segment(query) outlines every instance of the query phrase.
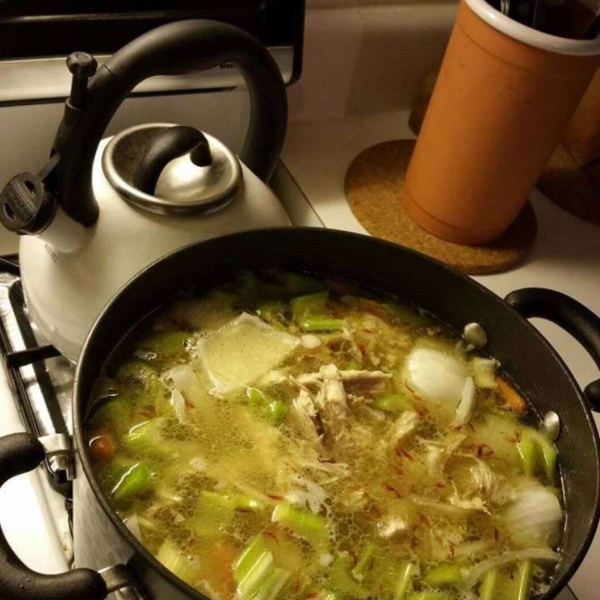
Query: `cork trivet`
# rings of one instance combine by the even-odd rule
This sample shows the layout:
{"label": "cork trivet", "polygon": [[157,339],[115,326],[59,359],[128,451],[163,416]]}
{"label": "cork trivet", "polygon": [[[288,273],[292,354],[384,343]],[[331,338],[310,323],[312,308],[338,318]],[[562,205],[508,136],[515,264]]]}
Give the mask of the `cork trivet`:
{"label": "cork trivet", "polygon": [[369,233],[375,236],[422,252],[468,274],[487,274],[508,270],[522,261],[536,237],[537,225],[535,214],[528,202],[517,219],[500,239],[491,245],[474,247],[457,245],[437,238],[419,227],[406,213],[400,198],[405,174],[415,144],[414,140],[399,140],[381,143],[365,150],[354,159],[346,173],[345,184],[346,197],[353,213]]}
{"label": "cork trivet", "polygon": [[600,225],[600,174],[594,164],[584,168],[578,165],[569,149],[561,142],[551,156],[536,186],[553,202],[568,212],[588,222]]}

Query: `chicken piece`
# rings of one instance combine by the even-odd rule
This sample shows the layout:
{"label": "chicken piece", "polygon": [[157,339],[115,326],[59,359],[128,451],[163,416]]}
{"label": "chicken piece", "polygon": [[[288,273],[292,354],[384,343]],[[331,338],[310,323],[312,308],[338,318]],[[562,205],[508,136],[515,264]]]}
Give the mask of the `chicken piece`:
{"label": "chicken piece", "polygon": [[301,389],[298,395],[292,402],[292,415],[297,427],[304,438],[314,443],[315,445],[320,443],[320,438],[323,433],[323,427],[318,415],[318,412],[311,395],[306,389]]}
{"label": "chicken piece", "polygon": [[410,524],[407,520],[394,516],[388,516],[377,523],[377,527],[379,536],[387,539],[404,535],[410,531]]}
{"label": "chicken piece", "polygon": [[454,507],[466,510],[473,511],[479,511],[483,512],[487,514],[491,514],[485,503],[483,499],[479,496],[468,499],[463,499],[459,498],[457,494],[453,494],[450,498],[450,502]]}
{"label": "chicken piece", "polygon": [[319,371],[323,385],[324,399],[331,407],[337,416],[346,416],[349,411],[346,392],[342,380],[340,372],[334,364],[329,364],[321,367]]}
{"label": "chicken piece", "polygon": [[392,426],[392,429],[390,439],[390,443],[394,448],[401,442],[407,439],[412,434],[415,432],[419,424],[421,417],[416,411],[405,411],[395,422]]}
{"label": "chicken piece", "polygon": [[372,393],[384,391],[387,381],[391,378],[391,374],[380,371],[356,370],[347,370],[339,372],[345,385],[356,387],[361,389],[361,391]]}

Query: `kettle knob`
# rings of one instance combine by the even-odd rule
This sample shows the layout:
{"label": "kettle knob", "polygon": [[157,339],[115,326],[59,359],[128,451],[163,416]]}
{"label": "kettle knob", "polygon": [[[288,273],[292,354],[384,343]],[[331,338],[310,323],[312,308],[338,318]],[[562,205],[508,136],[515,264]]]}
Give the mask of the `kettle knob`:
{"label": "kettle knob", "polygon": [[194,128],[185,126],[176,126],[162,129],[153,136],[140,160],[133,178],[133,185],[139,190],[150,195],[154,194],[158,180],[166,165],[176,158],[189,153],[191,162],[198,167],[210,166],[213,162],[208,141],[203,133]]}
{"label": "kettle knob", "polygon": [[73,77],[70,95],[68,101],[71,107],[76,108],[82,108],[86,105],[88,80],[94,75],[97,69],[97,60],[91,55],[84,52],[74,52],[67,57],[67,66]]}

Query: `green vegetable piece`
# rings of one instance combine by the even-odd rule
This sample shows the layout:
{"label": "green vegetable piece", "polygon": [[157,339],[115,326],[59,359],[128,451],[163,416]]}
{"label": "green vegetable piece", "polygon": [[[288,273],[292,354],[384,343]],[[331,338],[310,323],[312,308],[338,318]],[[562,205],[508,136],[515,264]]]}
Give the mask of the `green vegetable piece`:
{"label": "green vegetable piece", "polygon": [[238,586],[238,593],[241,598],[251,600],[273,600],[285,584],[291,573],[275,566],[273,554],[269,551],[266,541],[266,537],[260,533],[251,543],[234,564],[234,579]]}
{"label": "green vegetable piece", "polygon": [[525,475],[532,476],[538,467],[543,468],[545,474],[549,482],[553,483],[556,477],[557,461],[557,452],[553,444],[544,434],[529,427],[524,427],[521,433],[519,444],[519,452],[521,456],[523,469]]}
{"label": "green vegetable piece", "polygon": [[323,516],[316,515],[311,512],[299,510],[286,503],[282,503],[277,505],[273,512],[272,520],[277,523],[292,530],[297,535],[305,539],[313,546],[322,549],[329,545],[329,534],[326,520]]}
{"label": "green vegetable piece", "polygon": [[518,565],[518,573],[517,577],[518,587],[517,595],[515,600],[528,600],[530,596],[530,592],[532,579],[533,564],[531,560],[526,560]]}
{"label": "green vegetable piece", "polygon": [[135,381],[143,383],[158,380],[159,376],[155,368],[145,361],[139,360],[133,360],[122,365],[118,371],[117,375],[117,379],[121,381]]}
{"label": "green vegetable piece", "polygon": [[479,592],[479,596],[480,600],[495,600],[498,578],[498,569],[492,569],[486,573],[483,579]]}
{"label": "green vegetable piece", "polygon": [[184,353],[186,349],[186,343],[190,336],[188,333],[179,331],[158,331],[147,336],[139,343],[139,348],[148,352],[156,353],[158,359],[172,359]]}
{"label": "green vegetable piece", "polygon": [[315,317],[307,317],[301,321],[300,325],[303,330],[307,332],[313,332],[336,331],[342,330],[344,326],[344,321],[340,319],[336,319],[325,317],[313,316]]}
{"label": "green vegetable piece", "polygon": [[362,600],[370,595],[370,591],[362,587],[353,577],[351,573],[353,559],[347,554],[342,554],[332,564],[330,568],[329,581],[329,587],[345,596],[358,600]]}
{"label": "green vegetable piece", "polygon": [[124,445],[133,452],[138,453],[150,453],[154,455],[164,454],[165,450],[162,446],[162,433],[165,422],[165,418],[156,418],[144,422],[131,428],[124,440]]}
{"label": "green vegetable piece", "polygon": [[266,417],[269,422],[275,426],[279,426],[286,418],[288,411],[288,407],[286,403],[280,400],[273,398],[264,392],[256,388],[248,388],[247,395],[250,405],[258,410]]}
{"label": "green vegetable piece", "polygon": [[364,547],[362,552],[356,565],[352,571],[352,574],[357,580],[362,582],[368,572],[372,567],[376,546],[370,542]]}
{"label": "green vegetable piece", "polygon": [[261,533],[254,538],[237,560],[234,565],[234,581],[238,584],[245,579],[251,570],[263,554],[269,552],[269,548],[266,541],[266,536]]}
{"label": "green vegetable piece", "polygon": [[411,410],[414,406],[413,402],[407,395],[394,393],[396,394],[386,394],[374,398],[373,405],[374,408],[388,412],[402,412],[407,410]]}
{"label": "green vegetable piece", "polygon": [[260,318],[271,324],[276,324],[286,322],[286,314],[288,307],[283,301],[267,301],[259,305],[256,310],[257,313]]}
{"label": "green vegetable piece", "polygon": [[450,563],[446,564],[443,564],[429,572],[423,579],[427,584],[433,587],[443,587],[457,584],[462,581],[462,575],[461,568],[455,564]]}
{"label": "green vegetable piece", "polygon": [[169,537],[163,543],[155,557],[168,569],[178,577],[192,586],[200,577],[200,567],[192,558],[181,551]]}
{"label": "green vegetable piece", "polygon": [[307,317],[313,315],[325,313],[329,297],[329,292],[327,291],[296,297],[291,300],[291,304],[292,314],[295,322],[301,326]]}
{"label": "green vegetable piece", "polygon": [[345,370],[360,370],[361,368],[361,364],[356,360],[352,360],[345,368]]}
{"label": "green vegetable piece", "polygon": [[119,433],[124,432],[131,422],[135,401],[128,395],[120,392],[118,395],[98,400],[94,405],[88,419],[88,429],[107,427]]}
{"label": "green vegetable piece", "polygon": [[306,275],[288,272],[279,272],[275,274],[275,279],[284,285],[291,296],[306,295],[313,294],[326,288],[326,284]]}
{"label": "green vegetable piece", "polygon": [[274,400],[269,403],[269,420],[274,426],[278,426],[283,423],[287,415],[288,411],[288,406],[283,402],[279,400]]}
{"label": "green vegetable piece", "polygon": [[453,596],[445,592],[433,591],[424,591],[420,592],[414,592],[408,596],[407,600],[454,600]]}
{"label": "green vegetable piece", "polygon": [[412,586],[412,582],[416,573],[416,564],[408,561],[403,561],[400,565],[398,579],[394,595],[394,600],[405,600]]}
{"label": "green vegetable piece", "polygon": [[218,535],[224,527],[228,526],[232,521],[235,513],[236,505],[234,498],[210,491],[202,491],[200,495],[199,502],[194,514],[190,521],[191,528],[197,535],[201,537]]}
{"label": "green vegetable piece", "polygon": [[114,500],[120,502],[129,500],[136,496],[139,496],[148,492],[154,488],[154,478],[151,470],[145,463],[137,463],[126,472],[121,478],[112,491],[112,496]]}

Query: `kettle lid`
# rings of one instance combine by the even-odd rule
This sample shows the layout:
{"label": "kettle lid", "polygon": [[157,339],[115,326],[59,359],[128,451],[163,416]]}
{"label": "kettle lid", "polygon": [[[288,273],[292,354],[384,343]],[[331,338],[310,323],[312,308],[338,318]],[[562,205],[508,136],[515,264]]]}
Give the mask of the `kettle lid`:
{"label": "kettle lid", "polygon": [[160,214],[194,214],[214,212],[224,207],[235,198],[243,179],[240,162],[230,149],[218,139],[189,127],[155,123],[132,127],[116,135],[105,148],[102,159],[103,171],[109,182],[125,200],[144,210]]}

